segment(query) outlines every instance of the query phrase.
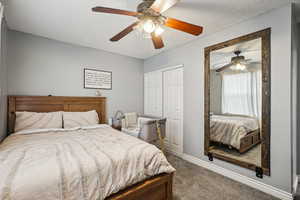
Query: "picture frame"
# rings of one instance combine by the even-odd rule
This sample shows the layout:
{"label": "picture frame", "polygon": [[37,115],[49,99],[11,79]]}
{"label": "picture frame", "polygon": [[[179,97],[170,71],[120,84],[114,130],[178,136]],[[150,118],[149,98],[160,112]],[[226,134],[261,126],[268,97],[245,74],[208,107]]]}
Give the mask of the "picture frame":
{"label": "picture frame", "polygon": [[87,89],[99,89],[108,90],[112,90],[112,72],[110,71],[98,70],[96,69],[84,68],[84,88]]}

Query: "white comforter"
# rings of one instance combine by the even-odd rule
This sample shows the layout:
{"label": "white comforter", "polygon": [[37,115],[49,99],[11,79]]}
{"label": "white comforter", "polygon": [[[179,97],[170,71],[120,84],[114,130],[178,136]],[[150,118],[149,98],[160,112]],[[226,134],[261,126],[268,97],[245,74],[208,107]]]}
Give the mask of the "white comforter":
{"label": "white comforter", "polygon": [[240,149],[240,142],[241,138],[245,137],[249,132],[259,129],[259,125],[258,120],[254,118],[234,115],[212,115],[210,119],[210,140],[213,141],[218,142],[229,145],[236,148],[236,149]]}
{"label": "white comforter", "polygon": [[161,151],[154,146],[115,130],[105,125],[100,126],[64,130],[60,129],[52,130],[39,130],[22,132],[9,136],[0,146],[0,200],[59,200],[63,199],[74,200],[101,200],[118,191],[152,176],[163,173],[170,173],[175,171],[173,167],[169,164]]}

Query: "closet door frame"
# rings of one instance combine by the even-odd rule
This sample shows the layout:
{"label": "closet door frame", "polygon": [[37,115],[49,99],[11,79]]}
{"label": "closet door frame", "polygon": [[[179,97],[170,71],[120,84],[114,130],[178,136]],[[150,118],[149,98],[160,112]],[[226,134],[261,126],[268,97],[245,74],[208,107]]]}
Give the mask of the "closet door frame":
{"label": "closet door frame", "polygon": [[[161,66],[159,70],[155,70],[147,72],[144,73],[144,79],[146,74],[151,73],[158,72],[162,73],[162,96],[161,94],[162,100],[162,117],[164,117],[164,89],[163,82],[164,82],[163,78],[163,74],[165,71],[169,71],[181,68],[183,69],[182,86],[183,86],[182,93],[182,102],[181,109],[182,107],[181,116],[181,128],[180,143],[179,152],[172,152],[170,153],[178,154],[178,156],[181,156],[183,154],[184,138],[184,117],[183,119],[184,113],[184,65],[182,64],[179,65],[169,66],[162,67]],[[146,110],[145,97],[146,97],[145,90],[145,84],[144,86],[144,111]],[[144,82],[145,83],[145,79]]]}
{"label": "closet door frame", "polygon": [[[181,156],[182,156],[183,152],[183,141],[184,143],[183,128],[184,130],[183,125],[184,121],[183,120],[184,110],[183,106],[184,108],[184,69],[183,65],[177,65],[179,66],[170,67],[162,69],[162,73],[175,70],[178,69],[182,69],[182,84],[181,103],[180,108],[181,106],[180,121],[180,136],[179,140],[180,146],[178,147],[178,151],[174,151],[171,147],[172,147],[172,144],[170,144],[170,152],[176,155]],[[163,104],[164,106],[164,100],[165,102],[164,95],[164,84],[163,85]],[[165,108],[163,105],[163,116],[165,117],[165,113],[164,108]],[[161,76],[164,78],[164,74]],[[163,84],[164,82],[164,80],[163,78]]]}

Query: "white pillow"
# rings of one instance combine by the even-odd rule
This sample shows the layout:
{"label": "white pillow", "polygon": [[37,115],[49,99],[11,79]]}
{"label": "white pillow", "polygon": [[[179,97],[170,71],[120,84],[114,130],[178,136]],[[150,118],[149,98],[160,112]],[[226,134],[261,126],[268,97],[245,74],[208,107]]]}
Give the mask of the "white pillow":
{"label": "white pillow", "polygon": [[16,112],[15,129],[14,131],[17,132],[25,130],[42,129],[58,128],[62,128],[62,112],[51,112],[47,113],[27,112]]}
{"label": "white pillow", "polygon": [[63,127],[66,128],[70,128],[86,126],[91,126],[99,124],[99,120],[98,113],[94,110],[86,112],[63,112]]}

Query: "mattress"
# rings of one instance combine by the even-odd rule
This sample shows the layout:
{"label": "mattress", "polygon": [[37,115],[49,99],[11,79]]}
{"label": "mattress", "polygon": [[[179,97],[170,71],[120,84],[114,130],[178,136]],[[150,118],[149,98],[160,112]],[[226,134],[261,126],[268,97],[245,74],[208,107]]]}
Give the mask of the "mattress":
{"label": "mattress", "polygon": [[224,144],[229,145],[237,149],[240,149],[240,144],[241,138],[245,137],[248,133],[253,131],[259,129],[259,124],[257,119],[251,117],[234,115],[212,115],[210,119],[210,140],[216,142],[218,142]]}
{"label": "mattress", "polygon": [[173,173],[175,170],[168,162],[163,154],[159,149],[152,145],[113,129],[106,125],[76,128],[74,129],[57,129],[24,131],[12,135],[5,139],[0,146],[0,169],[1,173],[0,184],[0,200],[54,200],[58,199],[79,200],[101,200],[127,187],[151,177],[163,173]]}

